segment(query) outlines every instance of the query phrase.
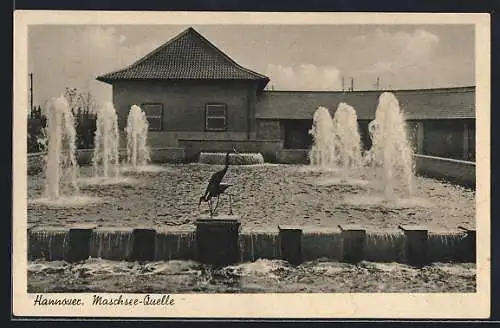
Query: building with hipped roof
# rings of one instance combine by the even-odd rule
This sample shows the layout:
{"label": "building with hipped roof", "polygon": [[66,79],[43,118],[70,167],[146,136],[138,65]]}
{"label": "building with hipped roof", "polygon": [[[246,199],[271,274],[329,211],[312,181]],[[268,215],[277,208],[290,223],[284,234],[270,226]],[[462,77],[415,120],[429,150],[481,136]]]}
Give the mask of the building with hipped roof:
{"label": "building with hipped roof", "polygon": [[312,124],[313,113],[320,106],[328,107],[333,117],[339,102],[345,102],[356,109],[360,131],[365,148],[369,148],[368,123],[375,118],[375,112],[380,94],[386,91],[394,93],[406,118],[412,142],[417,153],[458,159],[475,160],[475,87],[444,88],[411,90],[341,91],[278,91],[264,90],[270,79],[263,75],[241,66],[192,28],[189,28],[126,68],[99,76],[98,80],[112,85],[113,101],[118,114],[120,130],[124,130],[129,109],[134,104],[139,105],[145,112],[150,125],[149,144],[153,147],[183,147],[189,156],[196,156],[199,151],[225,151],[235,146],[242,151],[259,151],[271,155],[284,149],[308,149],[312,141],[308,132]]}

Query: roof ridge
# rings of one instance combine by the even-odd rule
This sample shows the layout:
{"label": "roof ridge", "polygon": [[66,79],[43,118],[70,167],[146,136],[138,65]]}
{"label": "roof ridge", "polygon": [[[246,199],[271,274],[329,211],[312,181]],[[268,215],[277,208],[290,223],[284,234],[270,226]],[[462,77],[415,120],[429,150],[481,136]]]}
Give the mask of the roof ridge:
{"label": "roof ridge", "polygon": [[229,60],[233,65],[237,66],[237,68],[241,69],[247,72],[258,76],[265,79],[269,79],[270,78],[264,75],[263,75],[251,70],[244,67],[239,64],[233,59],[228,55],[221,50],[197,31],[193,28],[191,27],[186,30],[186,31],[190,30],[193,32],[204,42],[211,48],[215,51],[225,59]]}
{"label": "roof ridge", "polygon": [[150,58],[155,54],[159,52],[164,49],[164,48],[188,33],[188,31],[193,28],[191,28],[191,27],[187,29],[177,34],[177,35],[165,42],[161,45],[151,51],[144,56],[139,59],[128,67],[126,68],[129,68],[133,66],[136,66],[140,64],[146,60]]}
{"label": "roof ridge", "polygon": [[[249,79],[258,81],[261,91],[269,81],[269,77],[258,73],[252,70],[246,68],[239,64],[197,31],[193,27],[189,27],[176,35],[131,64],[120,69],[103,74],[97,77],[97,80],[109,83],[110,79],[116,79],[112,76],[126,75],[132,71],[142,70],[148,67],[147,63],[156,55],[162,57],[162,52],[169,53],[169,46],[176,48],[175,42],[184,37],[186,37],[186,41],[193,42],[196,47],[203,52],[206,58],[216,60],[218,65],[234,71],[235,76],[231,79]],[[177,62],[175,58],[173,62]],[[152,66],[156,66],[153,62]],[[181,62],[176,64],[183,64]]]}
{"label": "roof ridge", "polygon": [[182,36],[186,34],[189,29],[186,29],[172,38],[165,42],[148,53],[134,62],[120,69],[116,70],[110,71],[104,74],[101,74],[100,77],[105,76],[110,74],[122,72],[132,68],[140,64],[151,57],[155,54],[174,41],[178,39]]}

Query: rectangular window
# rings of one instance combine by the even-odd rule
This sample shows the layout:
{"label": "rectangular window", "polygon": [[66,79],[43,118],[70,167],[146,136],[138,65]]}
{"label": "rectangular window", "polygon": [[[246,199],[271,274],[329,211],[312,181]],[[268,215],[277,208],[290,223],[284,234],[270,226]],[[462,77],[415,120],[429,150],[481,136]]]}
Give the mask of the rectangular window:
{"label": "rectangular window", "polygon": [[207,104],[205,111],[206,120],[205,125],[206,130],[211,131],[225,131],[227,127],[227,112],[225,104]]}
{"label": "rectangular window", "polygon": [[162,130],[163,114],[163,104],[159,103],[145,103],[141,105],[142,110],[145,112],[148,122],[149,126],[149,130],[153,131],[157,131]]}

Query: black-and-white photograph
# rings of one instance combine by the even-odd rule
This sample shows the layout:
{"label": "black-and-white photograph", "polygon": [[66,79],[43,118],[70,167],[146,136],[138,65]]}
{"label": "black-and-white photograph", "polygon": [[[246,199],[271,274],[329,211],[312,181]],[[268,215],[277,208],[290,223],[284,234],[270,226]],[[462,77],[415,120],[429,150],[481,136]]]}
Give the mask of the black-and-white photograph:
{"label": "black-and-white photograph", "polygon": [[27,162],[26,219],[27,293],[39,295],[37,303],[50,302],[50,295],[92,293],[94,305],[119,304],[118,294],[149,294],[147,302],[168,302],[174,294],[399,293],[477,293],[476,104],[477,79],[476,28],[474,24],[313,24],[207,24],[186,22],[177,24],[34,24],[27,27],[27,74],[15,78],[26,80],[25,123]]}

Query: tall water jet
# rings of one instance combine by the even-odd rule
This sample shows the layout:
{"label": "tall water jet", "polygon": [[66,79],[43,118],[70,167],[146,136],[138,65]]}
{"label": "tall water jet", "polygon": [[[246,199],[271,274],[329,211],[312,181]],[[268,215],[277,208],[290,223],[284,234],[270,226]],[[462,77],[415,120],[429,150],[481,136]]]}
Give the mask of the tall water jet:
{"label": "tall water jet", "polygon": [[313,140],[313,144],[309,154],[310,163],[313,167],[317,167],[322,170],[330,168],[335,165],[335,150],[333,141],[334,139],[334,127],[332,118],[327,108],[323,107],[319,107],[315,112],[313,116],[313,122],[312,127],[309,131]]}
{"label": "tall water jet", "polygon": [[345,103],[339,103],[333,119],[333,128],[334,132],[333,145],[335,153],[336,161],[337,166],[341,169],[344,178],[359,170],[361,163],[361,138],[359,132],[356,110],[351,106]]}
{"label": "tall water jet", "polygon": [[405,121],[400,109],[399,103],[397,99],[392,93],[384,92],[379,98],[379,102],[376,110],[375,119],[369,125],[369,131],[372,142],[372,146],[368,154],[368,162],[373,170],[378,184],[384,187],[384,195],[386,200],[394,200],[396,191],[402,193],[407,197],[412,197],[413,177],[414,177],[412,149],[408,140]]}
{"label": "tall water jet", "polygon": [[112,103],[108,102],[98,110],[97,115],[96,130],[94,140],[94,144],[93,163],[95,176],[101,176],[106,177],[113,176],[117,177],[119,174],[119,134],[116,111]]}
{"label": "tall water jet", "polygon": [[144,166],[149,162],[150,158],[149,149],[147,146],[148,122],[145,114],[139,106],[133,105],[130,110],[127,120],[126,132],[127,134],[127,160],[130,165],[135,168],[138,166]]}
{"label": "tall water jet", "polygon": [[78,164],[75,157],[76,147],[76,134],[74,118],[67,101],[63,96],[52,100],[45,109],[45,115],[47,119],[46,127],[47,143],[47,150],[45,174],[45,189],[46,197],[50,200],[56,200],[60,198],[65,194],[73,193],[77,193],[79,190],[77,183],[78,173]]}

